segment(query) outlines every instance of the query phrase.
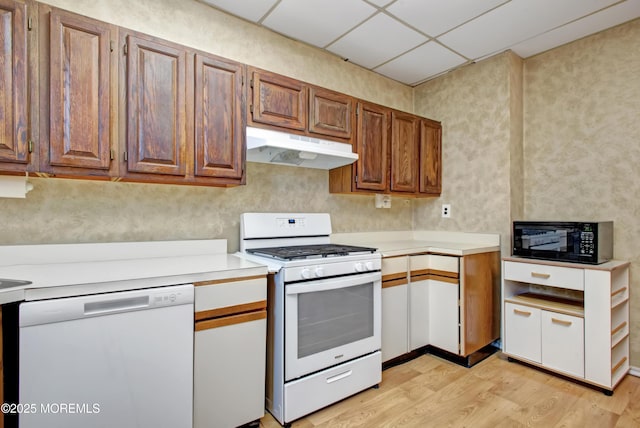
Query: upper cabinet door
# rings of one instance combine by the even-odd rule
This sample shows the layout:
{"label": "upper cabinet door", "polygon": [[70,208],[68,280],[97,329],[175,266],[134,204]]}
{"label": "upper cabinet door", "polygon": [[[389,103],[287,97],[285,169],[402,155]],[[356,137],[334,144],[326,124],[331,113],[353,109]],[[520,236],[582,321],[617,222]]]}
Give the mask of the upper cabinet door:
{"label": "upper cabinet door", "polygon": [[310,87],[309,92],[309,131],[313,133],[342,138],[347,139],[351,139],[352,135],[352,124],[355,111],[353,98],[346,95],[324,89],[314,87]]}
{"label": "upper cabinet door", "polygon": [[244,67],[240,64],[196,53],[195,58],[195,175],[200,176],[242,179],[242,164],[244,152],[244,129],[242,115],[244,111],[243,82]]}
{"label": "upper cabinet door", "polygon": [[252,70],[252,78],[253,96],[251,110],[251,118],[254,122],[304,131],[307,127],[307,88],[302,82],[279,75],[262,71]]}
{"label": "upper cabinet door", "polygon": [[442,181],[442,155],[441,151],[442,137],[442,128],[440,123],[426,119],[422,119],[420,123],[420,175],[419,192],[429,194],[438,195],[441,193]]}
{"label": "upper cabinet door", "polygon": [[50,11],[50,35],[49,92],[50,96],[49,135],[49,161],[50,166],[73,167],[108,170],[111,163],[111,55],[111,26],[106,23],[94,20],[57,9]]}
{"label": "upper cabinet door", "polygon": [[358,106],[356,151],[359,155],[359,159],[356,163],[356,188],[364,190],[388,190],[388,146],[390,109],[379,106],[362,102]]}
{"label": "upper cabinet door", "polygon": [[128,159],[127,168],[129,172],[181,175],[186,175],[185,151],[186,147],[186,50],[181,46],[147,36],[128,34],[126,38],[127,54],[127,110],[126,114],[127,128],[126,134]]}
{"label": "upper cabinet door", "polygon": [[[28,85],[27,74],[27,16],[26,5],[12,0],[0,0],[0,164],[5,162],[23,164],[22,166],[7,168],[13,170],[26,170],[26,165],[29,161],[28,138],[28,121],[27,98]],[[7,169],[0,165],[1,170]]]}
{"label": "upper cabinet door", "polygon": [[416,116],[404,113],[393,111],[392,116],[391,159],[391,191],[396,192],[410,192],[415,193],[418,189],[418,163],[420,123],[420,119]]}

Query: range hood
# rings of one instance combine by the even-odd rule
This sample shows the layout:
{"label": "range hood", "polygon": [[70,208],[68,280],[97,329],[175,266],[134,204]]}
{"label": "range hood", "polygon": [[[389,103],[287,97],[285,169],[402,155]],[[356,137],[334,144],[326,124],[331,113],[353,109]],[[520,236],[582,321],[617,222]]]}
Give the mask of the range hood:
{"label": "range hood", "polygon": [[358,155],[352,151],[352,146],[348,144],[280,132],[252,127],[246,127],[247,151],[246,160],[250,162],[270,163],[283,165],[322,169],[332,169],[353,163],[358,159]]}

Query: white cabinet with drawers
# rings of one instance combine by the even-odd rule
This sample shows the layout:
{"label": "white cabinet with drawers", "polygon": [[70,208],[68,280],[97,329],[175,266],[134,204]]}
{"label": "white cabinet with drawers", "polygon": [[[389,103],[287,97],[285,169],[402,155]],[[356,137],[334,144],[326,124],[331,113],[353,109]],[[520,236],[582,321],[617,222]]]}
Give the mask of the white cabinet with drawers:
{"label": "white cabinet with drawers", "polygon": [[266,347],[266,331],[267,275],[257,275],[199,282],[195,282],[195,315],[194,358],[194,428],[225,427],[236,427],[259,419],[264,415]]}
{"label": "white cabinet with drawers", "polygon": [[598,265],[592,265],[534,260],[512,257],[503,258],[503,351],[509,357],[527,362],[600,387],[609,395],[629,370],[629,262],[613,261]]}
{"label": "white cabinet with drawers", "polygon": [[386,362],[429,345],[464,358],[490,344],[499,337],[499,252],[490,252],[461,256],[425,253],[382,258],[382,361]]}

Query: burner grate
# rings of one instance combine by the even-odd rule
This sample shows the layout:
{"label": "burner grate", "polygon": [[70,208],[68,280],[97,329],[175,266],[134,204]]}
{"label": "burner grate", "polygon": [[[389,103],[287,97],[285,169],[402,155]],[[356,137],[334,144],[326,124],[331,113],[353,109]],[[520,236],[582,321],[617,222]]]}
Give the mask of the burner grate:
{"label": "burner grate", "polygon": [[325,257],[334,257],[358,254],[374,253],[378,250],[375,248],[355,246],[335,244],[325,244],[321,245],[306,245],[279,247],[273,247],[250,249],[245,250],[249,253],[260,256],[275,258],[281,260],[288,260],[303,259]]}

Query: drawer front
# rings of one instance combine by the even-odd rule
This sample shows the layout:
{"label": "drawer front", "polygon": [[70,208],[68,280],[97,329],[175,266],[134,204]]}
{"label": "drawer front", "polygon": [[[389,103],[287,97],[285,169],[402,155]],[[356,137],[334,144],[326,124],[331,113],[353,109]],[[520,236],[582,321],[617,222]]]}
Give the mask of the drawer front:
{"label": "drawer front", "polygon": [[374,353],[286,384],[284,388],[284,400],[287,404],[284,409],[284,422],[287,423],[377,384],[381,381],[381,360],[379,351]]}
{"label": "drawer front", "polygon": [[540,325],[541,315],[541,310],[526,306],[509,303],[505,303],[504,323],[505,335],[505,352],[512,355],[522,357],[537,363],[541,363],[541,329]]}
{"label": "drawer front", "polygon": [[504,279],[548,286],[577,290],[584,290],[584,270],[582,269],[554,266],[539,264],[514,262],[506,261],[504,264]]}
{"label": "drawer front", "polygon": [[401,274],[406,276],[407,270],[407,256],[402,256],[400,257],[390,257],[382,258],[381,262],[383,267],[381,268],[383,277],[387,275],[396,275]]}
{"label": "drawer front", "polygon": [[[266,301],[267,295],[266,280],[266,276],[258,276],[256,277],[249,277],[226,280],[223,282],[214,281],[195,284],[195,312],[212,311],[224,308],[242,307],[248,304]],[[214,316],[226,315],[226,313],[221,313]]]}
{"label": "drawer front", "polygon": [[561,371],[579,377],[584,377],[584,323],[582,318],[557,313],[548,311],[541,311],[542,347],[542,364],[549,368]]}

